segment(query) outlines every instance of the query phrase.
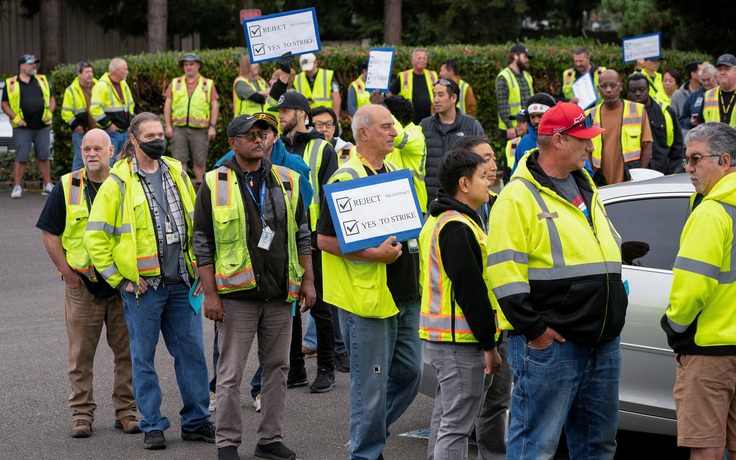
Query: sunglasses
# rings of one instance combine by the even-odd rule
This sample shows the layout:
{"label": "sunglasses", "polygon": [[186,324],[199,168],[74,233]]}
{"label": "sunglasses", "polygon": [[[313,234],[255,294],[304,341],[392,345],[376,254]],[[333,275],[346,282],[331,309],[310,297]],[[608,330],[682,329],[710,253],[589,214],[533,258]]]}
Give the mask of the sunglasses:
{"label": "sunglasses", "polygon": [[564,134],[569,131],[579,126],[584,126],[585,129],[590,129],[593,125],[592,116],[589,114],[582,119],[582,120],[575,123],[567,128],[564,129],[560,131],[557,131],[561,134]]}
{"label": "sunglasses", "polygon": [[682,164],[683,168],[685,168],[689,165],[693,167],[697,167],[696,166],[701,159],[709,157],[719,157],[722,155],[714,155],[710,154],[708,155],[694,155],[690,157],[683,158],[682,160]]}
{"label": "sunglasses", "polygon": [[232,137],[238,139],[243,139],[249,142],[254,142],[258,137],[262,140],[266,140],[267,136],[268,136],[267,131],[259,131],[257,132],[252,132],[244,134],[238,134]]}

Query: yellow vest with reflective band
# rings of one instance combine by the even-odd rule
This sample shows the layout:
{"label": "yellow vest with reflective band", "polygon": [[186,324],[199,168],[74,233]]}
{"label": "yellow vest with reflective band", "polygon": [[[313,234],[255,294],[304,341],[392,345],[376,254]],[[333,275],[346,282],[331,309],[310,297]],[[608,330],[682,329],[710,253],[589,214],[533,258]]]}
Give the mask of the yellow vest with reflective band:
{"label": "yellow vest with reflective band", "polygon": [[[77,115],[86,114],[88,110],[86,99],[79,82],[79,77],[76,77],[72,84],[66,88],[63,99],[61,114],[63,121],[71,125],[74,121]],[[97,83],[97,79],[93,79],[92,85]]]}
{"label": "yellow vest with reflective band", "polygon": [[[244,242],[247,234],[247,217],[244,200],[237,176],[231,169],[221,165],[217,170],[210,171],[206,174],[205,179],[211,191],[214,237],[216,245],[215,262],[215,279],[218,293],[222,294],[256,288],[256,277],[254,272],[248,247]],[[299,263],[295,236],[299,230],[295,218],[299,197],[299,175],[290,169],[273,165],[270,172],[280,187],[284,196],[284,202],[288,204],[287,215],[287,245],[288,281],[286,302],[292,302],[298,299],[304,270]]]}
{"label": "yellow vest with reflective band", "polygon": [[658,104],[661,109],[664,116],[665,121],[666,135],[667,146],[671,147],[674,141],[674,121],[670,113],[667,109],[668,104],[663,102],[654,100],[654,102]]}
{"label": "yellow vest with reflective band", "polygon": [[264,111],[264,105],[254,102],[249,99],[240,99],[235,90],[235,88],[238,82],[242,81],[249,85],[254,91],[258,92],[265,91],[268,86],[267,82],[259,76],[254,80],[249,80],[239,75],[235,80],[233,86],[233,99],[234,117],[241,115],[251,115],[254,113]]}
{"label": "yellow vest with reflective band", "polygon": [[84,246],[83,239],[87,224],[89,213],[84,181],[87,175],[84,168],[65,175],[60,179],[64,193],[64,199],[66,211],[65,227],[61,237],[61,242],[65,252],[66,260],[70,267],[80,274],[93,281],[97,281],[95,272],[89,256]]}
{"label": "yellow vest with reflective band", "polygon": [[[497,299],[530,292],[529,281],[561,280],[589,275],[621,273],[621,238],[607,217],[598,193],[589,176],[584,172],[593,192],[589,210],[595,231],[591,227],[586,217],[580,209],[553,191],[538,184],[523,162],[517,168],[514,178],[505,187],[492,209],[488,238],[488,280],[492,303],[497,313],[500,330],[514,330],[499,305]],[[498,222],[513,222],[527,229],[523,234],[506,230],[498,226]]]}
{"label": "yellow vest with reflective band", "polygon": [[506,161],[507,166],[509,169],[513,169],[515,162],[515,152],[518,145],[522,137],[520,136],[508,141],[507,142],[505,147]]}
{"label": "yellow vest with reflective band", "polygon": [[[624,100],[623,115],[621,129],[621,143],[624,162],[639,161],[641,153],[641,138],[642,134],[641,127],[643,115],[645,110],[644,105],[635,102]],[[594,149],[592,153],[592,159],[591,163],[594,168],[600,169],[602,164],[602,135],[599,135],[592,139]],[[602,104],[601,102],[587,111],[592,115],[593,125],[602,128],[600,118],[600,108]]]}
{"label": "yellow vest with reflective band", "polygon": [[[574,67],[563,71],[563,83],[562,88],[563,96],[569,100],[575,97],[573,89],[573,84],[576,80],[575,75],[576,75]],[[600,74],[607,70],[605,67],[597,67],[592,74],[594,88],[598,97],[596,102],[602,102],[602,99],[598,89],[599,80]]]}
{"label": "yellow vest with reflective band", "polygon": [[[399,74],[400,84],[400,91],[398,94],[409,100],[413,100],[413,69],[409,69],[404,71]],[[434,85],[438,78],[436,72],[424,69],[423,73],[426,81],[430,102],[431,105],[434,99],[433,90]]]}
{"label": "yellow vest with reflective band", "polygon": [[[505,78],[509,92],[509,99],[508,101],[511,115],[515,115],[522,108],[521,91],[515,75],[509,67],[505,67],[499,74],[496,79]],[[530,91],[530,96],[535,94],[533,88],[533,80],[531,75],[527,72],[523,70],[522,75],[528,84]],[[499,129],[504,131],[506,130],[507,122],[503,121],[498,114],[498,125]],[[514,128],[516,127],[516,120],[509,120]]]}
{"label": "yellow vest with reflective band", "polygon": [[[387,284],[386,264],[373,262],[356,261],[333,255],[322,250],[322,260],[323,280],[329,280],[329,285],[324,288],[324,301],[337,307],[362,317],[371,318],[387,318],[397,314],[398,310]],[[367,177],[367,173],[359,156],[355,155],[342,167],[336,171],[330,179],[329,183]],[[383,162],[388,171],[394,171],[395,167],[387,162]]]}
{"label": "yellow vest with reflective band", "polygon": [[[473,343],[477,342],[465,318],[462,310],[455,302],[455,296],[452,282],[445,273],[440,250],[439,237],[442,228],[449,222],[459,222],[470,227],[480,247],[483,262],[487,259],[486,235],[478,225],[464,214],[453,210],[448,210],[438,216],[428,216],[419,237],[420,257],[420,282],[422,289],[419,334],[420,339],[435,342]],[[486,281],[485,269],[483,277]]]}
{"label": "yellow vest with reflective band", "polygon": [[[105,73],[93,87],[92,91],[90,111],[95,121],[99,123],[105,116],[114,117],[116,114],[129,113],[131,118],[134,116],[134,110],[135,104],[129,87],[125,79],[119,82],[123,96],[123,100],[121,100],[119,95],[109,77],[109,73]],[[103,129],[109,127],[109,123],[107,126],[101,126]]]}
{"label": "yellow vest with reflective band", "polygon": [[[109,178],[101,185],[92,208],[84,238],[84,243],[93,264],[112,287],[117,287],[126,279],[138,284],[139,277],[161,276],[156,233],[149,205],[138,175],[134,174],[131,159],[121,159],[111,169]],[[169,167],[171,176],[179,193],[183,217],[187,234],[181,237],[181,245],[190,276],[194,278],[196,265],[192,247],[192,219],[194,207],[195,193],[188,175],[182,170],[181,163],[177,160],[165,156],[161,158]]]}
{"label": "yellow vest with reflective band", "polygon": [[309,107],[313,108],[322,106],[334,109],[333,105],[331,84],[333,79],[333,70],[319,68],[314,81],[314,88],[310,87],[307,76],[305,72],[300,72],[296,77],[294,83],[294,87],[297,92],[305,96],[307,99],[312,101]]}
{"label": "yellow vest with reflective band", "polygon": [[456,106],[463,112],[461,113],[466,113],[466,96],[470,85],[466,82],[464,80],[460,79],[458,83],[459,88],[460,92]]}
{"label": "yellow vest with reflective band", "polygon": [[[20,105],[20,86],[18,82],[18,75],[5,79],[5,89],[7,92],[9,105],[11,109],[15,114],[15,118],[10,120],[12,127],[18,127],[18,123],[23,119],[23,114]],[[45,75],[38,74],[33,76],[38,82],[41,89],[44,102],[44,110],[42,116],[43,124],[50,125],[52,120],[52,115],[49,109],[51,93],[49,85]]]}
{"label": "yellow vest with reflective band", "polygon": [[184,76],[177,78],[172,81],[171,88],[172,97],[171,120],[173,126],[182,127],[188,126],[194,128],[208,128],[210,123],[211,107],[212,80],[205,78],[200,75],[190,98]]}
{"label": "yellow vest with reflective band", "polygon": [[[736,174],[730,173],[719,180],[686,221],[680,240],[680,247],[673,267],[674,281],[671,288],[666,316],[670,327],[684,336],[680,339],[684,354],[733,354],[732,350],[736,342],[736,312],[733,301],[736,295],[736,248],[733,243],[736,230],[736,209],[733,198],[736,187]],[[712,350],[720,348],[727,353],[705,351],[706,346]],[[696,323],[694,332],[686,330]],[[695,347],[705,349],[697,352]]]}
{"label": "yellow vest with reflective band", "polygon": [[[721,118],[719,106],[720,91],[720,87],[716,87],[716,88],[706,91],[704,97],[702,109],[705,122],[720,122]],[[728,122],[729,126],[736,128],[736,109],[732,108],[730,119]],[[735,95],[731,102],[733,106],[736,102],[736,97]]]}
{"label": "yellow vest with reflective band", "polygon": [[635,70],[635,72],[639,72],[643,74],[646,78],[648,82],[649,90],[649,95],[654,98],[665,103],[669,104],[670,100],[663,87],[663,77],[661,73],[655,71],[655,75],[653,78],[649,76],[649,74],[643,70]]}
{"label": "yellow vest with reflective band", "polygon": [[362,78],[358,78],[349,85],[354,89],[356,97],[356,103],[358,109],[366,105],[370,105],[370,92],[366,91],[365,87],[365,83]]}
{"label": "yellow vest with reflective band", "polygon": [[312,202],[308,207],[310,222],[310,231],[316,231],[317,223],[320,213],[320,196],[319,171],[321,167],[323,154],[325,147],[330,143],[322,139],[311,139],[307,144],[303,153],[303,160],[310,167],[309,181],[314,191]]}
{"label": "yellow vest with reflective band", "polygon": [[427,155],[425,139],[421,126],[417,126],[412,122],[405,127],[401,126],[400,122],[394,117],[394,127],[397,131],[398,135],[394,140],[394,150],[385,158],[398,169],[409,169],[422,213],[426,213],[427,203],[427,191],[425,182],[426,170],[426,159]]}

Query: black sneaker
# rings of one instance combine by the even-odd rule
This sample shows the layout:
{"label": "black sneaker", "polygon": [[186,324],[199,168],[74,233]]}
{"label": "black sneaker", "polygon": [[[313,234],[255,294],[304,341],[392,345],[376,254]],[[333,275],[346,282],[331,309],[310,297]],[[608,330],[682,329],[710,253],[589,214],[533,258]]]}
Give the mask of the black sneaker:
{"label": "black sneaker", "polygon": [[209,443],[215,443],[215,425],[211,422],[207,422],[191,432],[182,428],[181,431],[181,436],[184,441],[203,441]]}
{"label": "black sneaker", "polygon": [[330,370],[331,369],[320,368],[318,372],[314,382],[310,387],[310,392],[315,393],[322,393],[330,391],[335,385],[335,380],[334,371]]}
{"label": "black sneaker", "polygon": [[153,450],[166,449],[166,441],[162,430],[153,430],[145,433],[144,440],[144,448]]}
{"label": "black sneaker", "polygon": [[237,450],[237,446],[225,446],[227,447],[218,448],[218,460],[241,460]]}
{"label": "black sneaker", "polygon": [[294,452],[288,448],[281,442],[274,442],[276,443],[262,444],[257,444],[254,453],[255,457],[264,458],[268,458],[272,460],[295,460],[296,456]]}
{"label": "black sneaker", "polygon": [[346,353],[342,353],[335,356],[333,363],[335,368],[338,372],[349,373],[350,371],[350,364],[349,355]]}
{"label": "black sneaker", "polygon": [[309,384],[305,368],[302,367],[297,369],[293,368],[290,368],[287,379],[287,388],[293,388],[305,386]]}

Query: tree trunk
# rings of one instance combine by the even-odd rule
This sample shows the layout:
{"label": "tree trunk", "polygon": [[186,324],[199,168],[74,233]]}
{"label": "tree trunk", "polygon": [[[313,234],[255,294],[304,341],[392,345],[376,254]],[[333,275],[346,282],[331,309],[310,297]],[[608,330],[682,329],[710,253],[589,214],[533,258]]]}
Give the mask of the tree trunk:
{"label": "tree trunk", "polygon": [[41,0],[40,11],[41,47],[40,51],[41,69],[44,72],[48,72],[58,65],[62,61],[61,52],[61,0]]}
{"label": "tree trunk", "polygon": [[148,12],[147,16],[148,24],[148,33],[147,37],[148,45],[148,52],[155,53],[165,51],[167,43],[167,0],[148,0]]}
{"label": "tree trunk", "polygon": [[402,0],[384,0],[384,43],[392,45],[401,45],[402,41]]}

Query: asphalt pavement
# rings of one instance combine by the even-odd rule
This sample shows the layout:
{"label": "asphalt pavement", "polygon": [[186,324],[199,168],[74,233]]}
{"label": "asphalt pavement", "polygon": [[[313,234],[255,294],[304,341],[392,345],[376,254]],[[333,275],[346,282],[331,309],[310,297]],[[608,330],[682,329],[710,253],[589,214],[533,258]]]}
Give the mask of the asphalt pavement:
{"label": "asphalt pavement", "polygon": [[[127,435],[113,428],[114,414],[111,398],[112,391],[113,357],[102,334],[94,367],[94,392],[97,405],[92,436],[86,439],[70,438],[71,414],[66,402],[71,390],[67,375],[67,344],[64,313],[64,286],[42,243],[41,232],[34,226],[47,198],[36,192],[26,192],[21,199],[13,200],[5,190],[0,195],[0,261],[0,311],[4,317],[0,324],[0,405],[6,413],[0,419],[0,459],[187,459],[216,458],[216,447],[212,444],[181,441],[178,412],[181,404],[172,360],[161,338],[155,359],[163,394],[162,413],[168,417],[172,425],[165,433],[169,447],[162,451],[143,450],[143,434]],[[297,453],[297,458],[308,460],[335,460],[347,458],[349,407],[349,374],[336,373],[337,383],[333,390],[324,394],[311,394],[307,387],[289,389],[287,396],[284,442]],[[433,400],[420,394],[401,419],[395,423],[384,453],[387,459],[417,460],[426,458],[427,440],[400,435],[428,428]],[[256,355],[251,352],[243,379],[244,434],[239,453],[244,460],[253,458],[259,414],[254,411],[249,391],[249,380],[257,366]],[[205,348],[211,349],[213,337],[212,322],[204,318]],[[316,359],[310,357],[306,362],[310,380],[316,376]],[[211,369],[211,354],[207,361]]]}

